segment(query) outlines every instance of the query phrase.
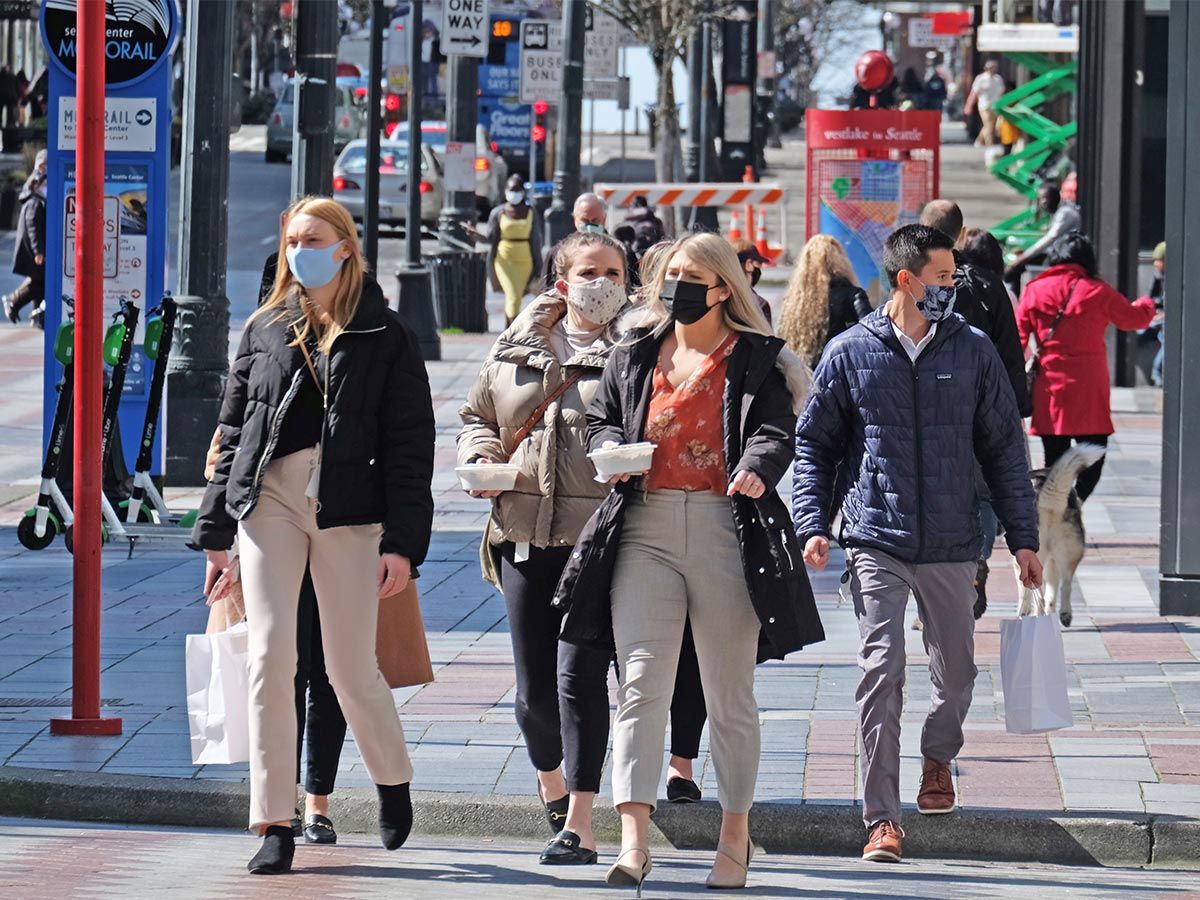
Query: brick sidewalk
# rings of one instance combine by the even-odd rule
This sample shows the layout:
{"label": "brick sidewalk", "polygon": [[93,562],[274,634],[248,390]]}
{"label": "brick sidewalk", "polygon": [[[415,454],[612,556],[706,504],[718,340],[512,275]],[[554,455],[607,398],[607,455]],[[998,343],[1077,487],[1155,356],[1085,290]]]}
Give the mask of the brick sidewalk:
{"label": "brick sidewalk", "polygon": [[[963,805],[974,809],[1113,810],[1200,816],[1200,668],[1200,629],[1190,620],[1161,619],[1155,613],[1160,421],[1155,392],[1116,391],[1118,430],[1100,487],[1086,508],[1090,553],[1079,570],[1075,625],[1064,634],[1077,725],[1047,737],[1005,734],[998,662],[1000,617],[1013,609],[1016,591],[996,551],[990,613],[978,625],[979,676],[957,775]],[[245,780],[245,766],[192,766],[189,758],[182,662],[183,635],[202,630],[206,611],[199,599],[200,560],[188,551],[161,547],[136,550],[130,560],[116,547],[105,552],[103,694],[126,728],[117,738],[50,737],[46,722],[70,696],[70,558],[60,544],[38,554],[20,549],[12,527],[26,500],[0,509],[0,764],[111,773]],[[395,691],[422,790],[520,795],[529,794],[533,775],[513,719],[513,672],[502,599],[478,578],[477,543],[487,506],[460,493],[451,474],[457,406],[488,345],[488,338],[446,338],[445,361],[430,365],[438,421],[437,534],[420,585],[438,681],[428,687]],[[759,668],[757,690],[764,727],[759,799],[841,805],[859,798],[855,735],[856,625],[836,593],[837,564],[813,579],[829,638],[825,643]],[[930,690],[919,633],[910,631],[902,790],[906,800],[915,797],[919,772],[919,729]],[[370,782],[351,739],[343,752],[341,785],[367,786]],[[705,795],[715,796],[715,782],[705,743],[699,770]]]}

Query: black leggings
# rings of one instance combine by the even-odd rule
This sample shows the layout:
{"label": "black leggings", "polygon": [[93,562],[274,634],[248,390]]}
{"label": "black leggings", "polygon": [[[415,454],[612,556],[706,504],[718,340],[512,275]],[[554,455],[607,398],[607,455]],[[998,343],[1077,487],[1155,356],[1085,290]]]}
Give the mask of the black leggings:
{"label": "black leggings", "polygon": [[347,725],[337,698],[326,673],[318,607],[310,572],[306,569],[299,596],[297,631],[297,672],[295,678],[295,704],[297,720],[296,781],[301,784],[301,745],[307,740],[306,778],[303,783],[308,794],[319,796],[329,795],[333,791]]}
{"label": "black leggings", "polygon": [[[569,791],[599,792],[609,730],[608,669],[612,662],[612,652],[559,641],[562,614],[550,605],[562,573],[573,548],[530,548],[528,561],[515,562],[515,543],[501,544],[501,576],[513,649],[517,688],[515,715],[533,765],[538,771],[552,771],[562,764]],[[695,757],[706,716],[696,657],[689,631],[686,635],[672,709],[672,753]]]}
{"label": "black leggings", "polygon": [[[1086,443],[1107,447],[1109,435],[1080,435],[1076,436],[1044,435],[1041,438],[1044,450],[1044,464],[1047,469],[1066,453],[1073,441],[1078,444]],[[1082,470],[1077,478],[1075,489],[1080,501],[1086,500],[1095,489],[1100,478],[1104,462],[1103,458],[1094,464]]]}

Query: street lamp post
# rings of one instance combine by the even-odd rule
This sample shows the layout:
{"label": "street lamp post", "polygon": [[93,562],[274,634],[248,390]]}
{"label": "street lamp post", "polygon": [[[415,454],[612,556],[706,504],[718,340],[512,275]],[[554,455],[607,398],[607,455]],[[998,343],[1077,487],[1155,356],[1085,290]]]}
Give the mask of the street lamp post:
{"label": "street lamp post", "polygon": [[183,143],[182,147],[179,249],[179,284],[175,299],[177,308],[176,335],[167,368],[166,449],[165,469],[174,485],[204,484],[205,443],[203,437],[215,428],[228,372],[229,304],[226,294],[229,165],[229,140],[213,138],[229,135],[234,4],[190,0],[188,8]]}
{"label": "street lamp post", "polygon": [[421,263],[420,243],[421,239],[421,120],[423,69],[421,55],[423,12],[423,0],[412,0],[410,7],[409,39],[410,46],[408,129],[408,184],[405,229],[406,261],[395,273],[399,282],[398,310],[416,334],[424,360],[429,361],[441,359],[441,347],[433,305],[430,273]]}

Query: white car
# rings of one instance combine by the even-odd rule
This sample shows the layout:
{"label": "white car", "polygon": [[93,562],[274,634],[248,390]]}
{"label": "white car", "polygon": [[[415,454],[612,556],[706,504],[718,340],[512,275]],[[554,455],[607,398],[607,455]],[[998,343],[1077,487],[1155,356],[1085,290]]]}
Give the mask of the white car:
{"label": "white car", "polygon": [[[477,209],[482,219],[486,219],[492,208],[502,202],[505,183],[508,177],[508,166],[491,139],[486,126],[478,125],[476,131],[476,157],[475,161],[476,185],[475,189]],[[443,161],[448,137],[448,125],[443,121],[427,121],[422,123],[421,130],[422,144],[430,146]],[[392,140],[407,142],[408,122],[399,122],[390,134]]]}
{"label": "white car", "polygon": [[[408,177],[408,144],[402,141],[382,141],[380,152],[379,220],[381,224],[394,226],[406,224],[409,182]],[[363,220],[367,164],[367,140],[359,139],[350,142],[334,164],[334,198],[349,210],[356,222]],[[443,177],[441,161],[432,148],[422,145],[421,150],[421,178],[418,188],[420,195],[421,223],[434,228],[443,205]]]}

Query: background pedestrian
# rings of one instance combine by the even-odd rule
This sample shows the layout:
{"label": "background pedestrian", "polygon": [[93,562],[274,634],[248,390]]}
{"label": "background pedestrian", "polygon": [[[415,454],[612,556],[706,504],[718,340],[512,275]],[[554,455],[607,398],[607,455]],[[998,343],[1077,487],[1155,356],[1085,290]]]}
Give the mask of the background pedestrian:
{"label": "background pedestrian", "polygon": [[806,244],[797,263],[783,299],[778,333],[795,354],[808,365],[815,366],[828,342],[870,313],[872,308],[867,294],[858,286],[854,270],[842,245],[832,236],[815,234]]}
{"label": "background pedestrian", "polygon": [[[1148,296],[1132,302],[1097,276],[1095,254],[1089,238],[1072,231],[1047,251],[1048,269],[1027,284],[1016,313],[1019,332],[1023,347],[1033,338],[1040,366],[1032,385],[1033,409],[1030,432],[1042,439],[1045,467],[1050,467],[1075,442],[1106,446],[1113,429],[1110,401],[1110,378],[1104,334],[1110,324],[1124,331],[1147,327],[1155,316],[1154,302]],[[1079,473],[1075,488],[1082,503],[1097,487],[1103,467],[1103,459]]]}

